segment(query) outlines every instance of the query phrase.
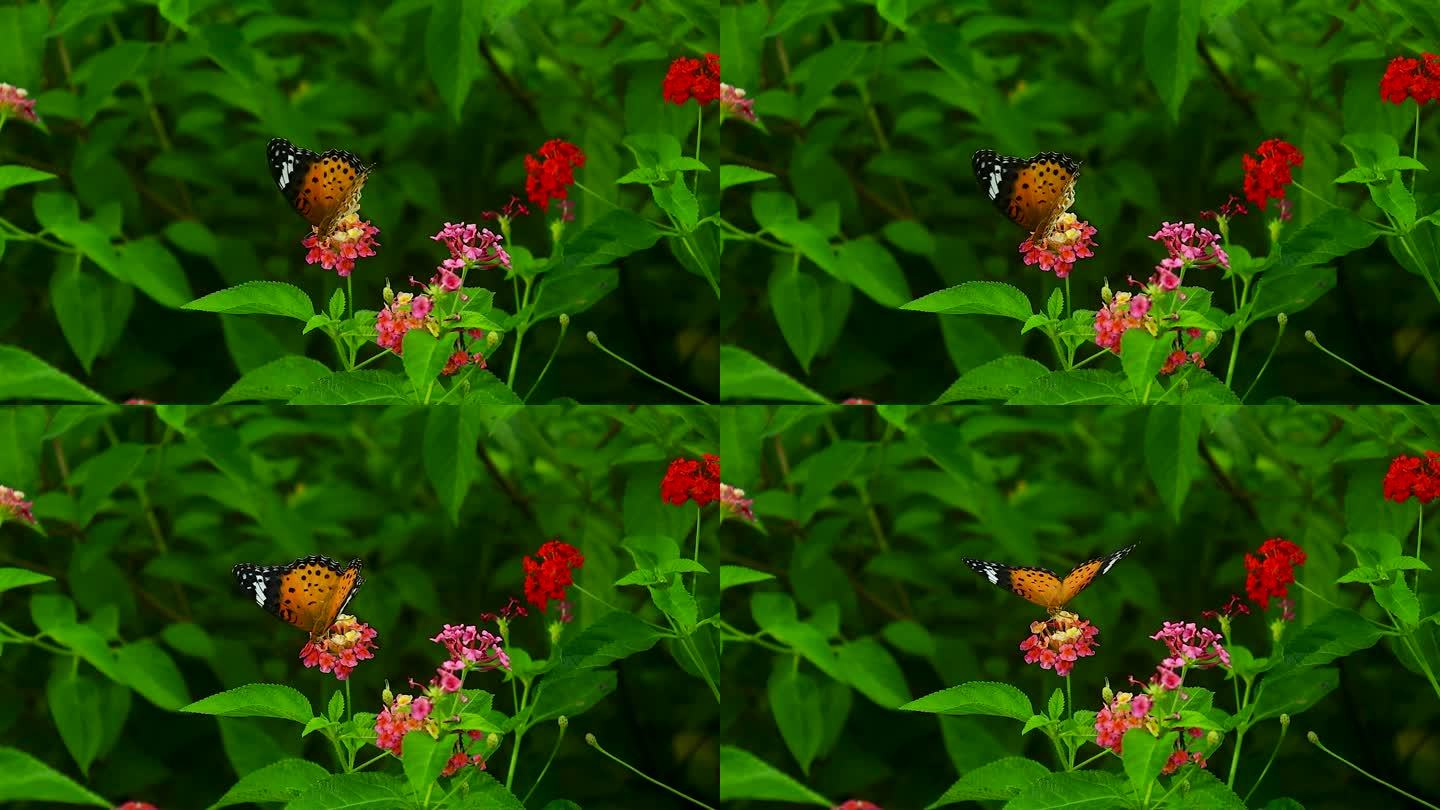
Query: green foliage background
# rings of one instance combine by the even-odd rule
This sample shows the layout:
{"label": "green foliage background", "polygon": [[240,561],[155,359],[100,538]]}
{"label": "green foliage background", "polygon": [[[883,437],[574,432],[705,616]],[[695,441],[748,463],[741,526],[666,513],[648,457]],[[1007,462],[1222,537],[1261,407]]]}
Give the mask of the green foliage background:
{"label": "green foliage background", "polygon": [[[655,214],[644,187],[612,185],[633,163],[621,139],[635,133],[666,132],[694,144],[695,108],[663,104],[660,81],[671,58],[716,49],[714,18],[689,0],[645,4],[452,0],[437,2],[265,2],[236,5],[203,0],[152,3],[71,1],[0,6],[0,79],[32,91],[44,131],[12,119],[0,135],[0,164],[44,170],[59,179],[0,190],[5,220],[81,246],[85,259],[14,238],[0,244],[11,295],[0,316],[0,342],[26,350],[113,399],[139,397],[162,402],[214,402],[240,374],[286,354],[305,353],[334,365],[333,349],[316,334],[302,339],[296,323],[183,311],[177,307],[208,292],[257,278],[298,283],[321,308],[341,283],[332,272],[304,264],[306,226],[274,189],[264,157],[267,140],[279,136],[314,149],[345,148],[378,165],[365,190],[361,214],[381,228],[379,255],[359,261],[354,279],[358,308],[379,309],[386,278],[401,292],[411,278],[428,279],[445,252],[428,238],[445,222],[476,221],[524,190],[523,157],[551,138],[569,138],[589,156],[578,180],[623,208]],[[608,346],[655,374],[709,399],[717,389],[716,296],[664,240],[653,248],[575,273],[546,300],[576,319],[535,402],[565,397],[594,402],[667,401],[672,394],[599,353],[582,338],[594,329]],[[520,391],[536,378],[560,330],[551,319],[524,341]],[[539,210],[518,221],[510,246],[544,257],[552,248]],[[611,207],[573,188],[578,221],[568,226],[567,241],[595,222]],[[515,309],[509,285],[497,275],[485,281],[507,312]],[[702,208],[714,209],[713,173],[702,184]]]}
{"label": "green foliage background", "polygon": [[[8,627],[79,651],[60,656],[22,643],[5,645],[0,675],[12,695],[0,712],[0,738],[116,803],[134,797],[165,808],[208,807],[239,777],[286,757],[305,757],[334,771],[333,751],[318,733],[301,740],[300,726],[281,720],[215,718],[175,711],[194,700],[250,682],[281,683],[301,690],[320,713],[338,686],[333,676],[302,668],[297,657],[305,635],[267,615],[237,590],[229,569],[238,561],[278,564],[311,553],[363,558],[365,581],[349,610],[379,631],[377,656],[355,668],[350,681],[356,712],[379,712],[386,681],[400,694],[411,678],[426,683],[444,655],[430,639],[446,623],[475,623],[524,591],[521,558],[554,537],[578,546],[587,558],[576,582],[618,608],[663,623],[642,589],[611,586],[633,566],[620,544],[625,537],[660,534],[693,545],[696,510],[662,504],[658,485],[670,458],[715,450],[715,419],[700,410],[536,407],[525,409],[288,409],[233,405],[224,409],[25,408],[0,410],[0,479],[33,497],[44,536],[9,520],[0,529],[0,565],[45,573],[56,580],[0,594],[0,616]],[[713,801],[717,768],[716,701],[697,673],[684,669],[664,642],[617,651],[614,663],[580,672],[610,684],[589,707],[570,706],[570,731],[530,807],[564,797],[586,808],[680,807],[685,805],[584,745],[589,731],[611,752],[680,790]],[[556,739],[553,721],[525,735],[516,783],[522,794],[536,778]],[[539,661],[550,653],[545,626],[537,611],[512,624],[513,641]],[[565,629],[568,643],[610,610],[572,591],[575,620]],[[496,694],[495,708],[512,713],[510,689],[496,672],[466,683]],[[0,797],[35,795],[15,792],[37,769],[17,766],[0,773]],[[702,617],[716,611],[715,579],[701,575],[697,594]],[[713,558],[714,508],[707,510],[701,560]],[[714,668],[713,630],[701,628],[695,636]],[[504,779],[509,737],[488,772]],[[399,774],[399,763],[390,758],[369,770]]]}
{"label": "green foliage background", "polygon": [[[1021,720],[897,711],[901,703],[969,681],[997,681],[1017,685],[1040,712],[1064,679],[1023,662],[1019,644],[1045,612],[977,576],[961,560],[967,557],[1063,570],[1136,541],[1140,546],[1070,604],[1100,629],[1097,655],[1078,660],[1072,675],[1075,709],[1098,711],[1106,679],[1118,691],[1151,675],[1165,648],[1149,638],[1165,620],[1215,623],[1200,616],[1246,588],[1243,555],[1273,536],[1301,545],[1310,558],[1295,574],[1314,594],[1290,586],[1298,619],[1284,630],[1288,652],[1327,637],[1313,623],[1335,605],[1383,620],[1364,584],[1331,584],[1352,568],[1366,532],[1388,532],[1413,555],[1418,504],[1383,501],[1381,483],[1392,456],[1436,447],[1440,432],[1434,409],[1239,408],[1136,408],[736,408],[721,419],[726,476],[752,496],[763,531],[728,521],[722,529],[723,562],[764,572],[774,578],[730,587],[722,568],[722,616],[728,624],[721,731],[726,753],[720,793],[737,808],[780,806],[753,800],[763,785],[797,805],[816,805],[795,782],[835,803],[855,796],[889,809],[930,807],[958,778],[1002,757],[1025,756],[1054,771],[1055,753],[1040,732],[1021,735]],[[1399,644],[1355,642],[1339,633],[1326,641],[1334,662],[1299,670],[1322,685],[1282,708],[1294,715],[1288,737],[1249,807],[1287,796],[1310,808],[1402,806],[1404,801],[1325,756],[1304,740],[1308,730],[1360,767],[1428,800],[1440,795],[1440,699]],[[1245,796],[1277,742],[1274,716],[1245,735],[1235,790]],[[1272,602],[1269,613],[1237,617],[1229,646],[1244,645],[1257,657],[1271,654],[1269,623],[1280,611]],[[1216,670],[1191,673],[1185,685],[1213,690],[1217,707],[1234,713],[1233,687]],[[1434,573],[1424,573],[1419,588],[1422,617],[1440,610]],[[1435,615],[1418,629],[1426,658],[1440,661]],[[1227,779],[1234,734],[1210,758],[1210,773]],[[1236,807],[1238,801],[1177,795],[1175,807]],[[1426,510],[1424,559],[1435,561],[1434,505]],[[1014,807],[1059,806],[1032,796]],[[1092,766],[1120,772],[1109,755]],[[765,764],[744,761],[731,747],[748,752]],[[766,766],[785,776],[762,779]]]}
{"label": "green foliage background", "polygon": [[[1399,107],[1380,101],[1379,80],[1391,57],[1440,51],[1440,16],[1431,4],[1392,0],[1361,5],[1287,0],[1138,2],[1127,0],[1059,7],[1045,2],[899,0],[725,4],[720,11],[725,78],[749,91],[766,129],[725,128],[725,160],[776,174],[772,179],[726,189],[722,210],[729,221],[769,241],[737,238],[726,246],[723,338],[834,402],[851,396],[896,403],[933,401],[960,375],[1002,355],[1022,353],[1054,368],[1052,347],[1038,331],[1022,337],[1015,322],[994,317],[938,316],[897,310],[910,299],[970,280],[1000,281],[1020,287],[1038,313],[1060,284],[1049,274],[1023,265],[1016,248],[1025,236],[977,193],[970,157],[980,147],[1026,157],[1043,150],[1065,151],[1084,162],[1073,210],[1098,228],[1096,257],[1079,261],[1071,277],[1074,309],[1098,309],[1104,280],[1118,293],[1148,276],[1165,251],[1146,238],[1165,221],[1195,222],[1242,188],[1241,156],[1268,138],[1286,138],[1306,155],[1295,177],[1324,201],[1290,188],[1295,215],[1282,234],[1279,255],[1303,249],[1285,243],[1335,205],[1371,220],[1384,218],[1361,185],[1332,185],[1352,164],[1341,138],[1371,131],[1394,136],[1411,155],[1415,103]],[[1285,397],[1305,402],[1395,401],[1396,396],[1321,354],[1302,338],[1306,329],[1360,367],[1427,400],[1440,393],[1435,297],[1399,240],[1366,238],[1345,246],[1358,219],[1325,226],[1335,249],[1261,295],[1260,308],[1289,311],[1290,326],[1249,403]],[[761,385],[754,362],[727,348],[726,400],[815,399],[791,386]],[[1273,311],[1244,336],[1236,373],[1239,391],[1256,375],[1276,335]],[[1271,252],[1265,223],[1275,215],[1275,204],[1232,222],[1232,239],[1259,258]],[[1440,275],[1439,220],[1412,233],[1426,274]],[[1433,103],[1421,117],[1418,154],[1433,169],[1440,135]],[[1215,291],[1215,304],[1233,312],[1230,283],[1207,269],[1185,279]],[[1422,216],[1437,208],[1437,182],[1432,171],[1418,173],[1414,192]],[[1223,378],[1232,335],[1224,334],[1208,368]],[[1119,371],[1117,358],[1089,366]]]}

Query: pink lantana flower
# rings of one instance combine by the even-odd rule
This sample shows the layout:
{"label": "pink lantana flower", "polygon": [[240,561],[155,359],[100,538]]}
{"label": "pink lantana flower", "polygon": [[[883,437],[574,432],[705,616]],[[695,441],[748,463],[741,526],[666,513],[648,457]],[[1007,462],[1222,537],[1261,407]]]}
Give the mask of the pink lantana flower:
{"label": "pink lantana flower", "polygon": [[452,625],[446,624],[441,632],[431,640],[446,647],[450,657],[437,670],[438,682],[443,691],[452,693],[459,690],[465,673],[469,671],[485,671],[510,667],[510,658],[501,645],[501,639],[488,631],[480,631],[473,625]]}
{"label": "pink lantana flower", "polygon": [[1218,266],[1229,269],[1229,258],[1221,246],[1219,236],[1205,228],[1198,228],[1194,224],[1163,222],[1161,228],[1148,238],[1163,243],[1169,254],[1170,265],[1175,271],[1187,266],[1200,267]]}
{"label": "pink lantana flower", "polygon": [[359,662],[373,658],[377,631],[347,614],[341,614],[326,632],[309,640],[301,649],[300,656],[303,664],[308,668],[318,667],[323,673],[333,673],[337,680],[344,681]]}
{"label": "pink lantana flower", "polygon": [[455,271],[469,265],[477,265],[489,267],[502,266],[507,268],[511,267],[511,258],[501,245],[502,237],[486,229],[482,229],[473,224],[462,223],[456,224],[446,222],[443,228],[431,238],[446,245],[450,252],[450,259],[442,263],[442,267]]}
{"label": "pink lantana flower", "polygon": [[745,498],[745,490],[731,486],[722,482],[720,486],[720,501],[722,510],[728,514],[753,523],[755,519],[753,508],[753,499]]}
{"label": "pink lantana flower", "polygon": [[0,83],[0,121],[11,116],[31,123],[38,123],[39,119],[35,112],[35,100],[29,97],[27,90],[7,83]]}
{"label": "pink lantana flower", "polygon": [[1070,674],[1077,659],[1095,655],[1095,637],[1100,631],[1087,621],[1072,613],[1063,610],[1057,612],[1046,622],[1032,622],[1030,626],[1031,635],[1020,644],[1019,649],[1025,652],[1024,661],[1028,664],[1038,664],[1042,669],[1053,670],[1062,677]]}
{"label": "pink lantana flower", "polygon": [[33,502],[25,499],[25,493],[0,484],[0,523],[7,519],[17,519],[32,525],[36,523],[33,511]]}
{"label": "pink lantana flower", "polygon": [[335,229],[327,238],[314,231],[304,239],[303,245],[309,249],[305,259],[307,264],[320,264],[324,269],[336,271],[338,276],[347,277],[352,273],[357,259],[376,255],[375,249],[379,243],[373,238],[380,230],[368,221],[362,221],[353,213],[340,220]]}
{"label": "pink lantana flower", "polygon": [[385,290],[386,307],[379,312],[376,320],[377,344],[399,355],[403,354],[403,338],[411,329],[425,328],[438,335],[439,328],[434,319],[429,317],[434,303],[428,296],[406,293],[394,294],[388,285]]}
{"label": "pink lantana flower", "polygon": [[1030,236],[1021,243],[1019,249],[1027,266],[1038,264],[1042,270],[1054,272],[1057,278],[1067,278],[1077,260],[1094,256],[1092,248],[1096,246],[1093,237],[1098,231],[1087,222],[1081,222],[1073,213],[1067,212],[1060,217],[1053,232],[1037,244]]}
{"label": "pink lantana flower", "polygon": [[754,111],[754,99],[748,98],[745,90],[723,82],[719,85],[721,89],[720,101],[721,109],[724,115],[735,117],[753,123],[757,121],[757,117]]}

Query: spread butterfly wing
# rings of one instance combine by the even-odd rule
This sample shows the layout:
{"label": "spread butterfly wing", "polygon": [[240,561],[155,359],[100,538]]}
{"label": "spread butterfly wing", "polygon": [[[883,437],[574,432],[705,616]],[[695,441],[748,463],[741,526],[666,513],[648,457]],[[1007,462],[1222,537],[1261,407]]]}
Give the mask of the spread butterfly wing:
{"label": "spread butterfly wing", "polygon": [[1061,588],[1062,604],[1067,603],[1092,583],[1096,577],[1106,573],[1120,560],[1129,554],[1139,544],[1132,544],[1101,557],[1097,557],[1081,563],[1065,576]]}
{"label": "spread butterfly wing", "polygon": [[339,220],[358,210],[361,193],[371,167],[367,166],[354,154],[345,150],[333,149],[318,154],[310,150],[299,147],[284,139],[273,139],[267,149],[270,167],[278,189],[301,215],[322,234],[330,234]]}
{"label": "spread butterfly wing", "polygon": [[1053,572],[1043,568],[1008,565],[991,561],[965,558],[964,562],[973,570],[993,584],[1010,591],[1035,604],[1051,609],[1064,605],[1062,580]]}
{"label": "spread butterfly wing", "polygon": [[236,565],[233,572],[240,589],[268,612],[286,622],[314,635],[324,631],[346,607],[364,580],[359,576],[360,560],[352,560],[346,567],[323,555],[312,555],[282,566]]}
{"label": "spread butterfly wing", "polygon": [[1033,234],[1048,234],[1060,216],[1073,204],[1075,182],[1080,170],[1080,163],[1068,155],[1055,152],[1042,152],[1029,159],[1000,155],[991,150],[979,150],[972,157],[972,166],[981,192],[1006,216]]}

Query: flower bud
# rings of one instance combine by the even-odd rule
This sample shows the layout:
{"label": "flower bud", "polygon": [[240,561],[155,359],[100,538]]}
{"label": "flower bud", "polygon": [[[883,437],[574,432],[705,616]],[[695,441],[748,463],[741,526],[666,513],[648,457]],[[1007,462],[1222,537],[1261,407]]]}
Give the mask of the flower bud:
{"label": "flower bud", "polygon": [[1276,317],[1279,327],[1283,329],[1288,323],[1288,316],[1285,312],[1280,312]]}
{"label": "flower bud", "polygon": [[1205,342],[1207,346],[1212,346],[1219,342],[1219,334],[1214,330],[1210,330],[1205,333]]}
{"label": "flower bud", "polygon": [[1102,700],[1107,704],[1113,703],[1114,698],[1114,692],[1108,682],[1108,678],[1107,677],[1105,685],[1102,689]]}
{"label": "flower bud", "polygon": [[387,679],[385,688],[382,691],[382,704],[388,707],[394,702],[394,696],[392,690],[391,690]]}
{"label": "flower bud", "polygon": [[492,732],[486,736],[486,743],[487,749],[493,751],[499,747],[501,740],[499,734]]}
{"label": "flower bud", "polygon": [[387,278],[386,284],[382,292],[382,297],[386,305],[388,306],[394,301],[394,292]]}
{"label": "flower bud", "polygon": [[598,747],[598,743],[594,733],[587,733],[585,736],[585,740],[587,744],[593,747]]}
{"label": "flower bud", "polygon": [[562,329],[568,328],[570,321],[570,315],[563,313],[559,317],[559,322]]}
{"label": "flower bud", "polygon": [[1316,337],[1312,330],[1306,330],[1304,334],[1306,341],[1312,344],[1317,344],[1318,342]]}
{"label": "flower bud", "polygon": [[594,331],[588,331],[586,334],[586,338],[589,343],[599,346],[599,341],[598,337]]}
{"label": "flower bud", "polygon": [[497,348],[502,339],[501,334],[495,331],[486,332],[485,340],[488,347],[492,349]]}
{"label": "flower bud", "polygon": [[562,730],[568,728],[569,721],[567,716],[562,715],[558,718],[557,722],[559,726]]}
{"label": "flower bud", "polygon": [[1113,300],[1113,292],[1108,283],[1108,279],[1106,279],[1102,288],[1101,293],[1102,301],[1108,305]]}
{"label": "flower bud", "polygon": [[1222,736],[1218,730],[1210,730],[1206,736],[1207,744],[1211,746],[1218,746],[1221,741]]}
{"label": "flower bud", "polygon": [[1314,744],[1318,745],[1320,741],[1317,734],[1313,730],[1306,733],[1308,741]]}
{"label": "flower bud", "polygon": [[1288,728],[1291,719],[1289,713],[1282,713],[1279,719],[1283,729],[1284,728]]}

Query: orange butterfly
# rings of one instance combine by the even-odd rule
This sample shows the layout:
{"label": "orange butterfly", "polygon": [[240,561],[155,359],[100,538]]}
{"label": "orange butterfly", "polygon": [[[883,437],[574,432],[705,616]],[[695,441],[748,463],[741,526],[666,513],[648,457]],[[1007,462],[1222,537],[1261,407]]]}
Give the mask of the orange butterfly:
{"label": "orange butterfly", "polygon": [[322,555],[311,555],[280,566],[262,566],[246,563],[237,564],[232,571],[240,588],[266,611],[314,636],[322,633],[332,625],[364,582],[358,573],[362,564],[357,558],[342,568],[338,562]]}
{"label": "orange butterfly", "polygon": [[1079,564],[1062,579],[1049,569],[1024,566],[1011,566],[999,563],[969,558],[963,560],[968,566],[993,584],[1011,591],[1032,603],[1045,607],[1050,614],[1058,612],[1072,599],[1092,583],[1096,577],[1107,572],[1139,544],[1135,543],[1104,556],[1093,558]]}
{"label": "orange butterfly", "polygon": [[1032,240],[1039,242],[1050,236],[1060,218],[1074,203],[1075,187],[1081,164],[1070,156],[1055,152],[1042,152],[1029,159],[1000,155],[991,150],[983,149],[973,153],[972,168],[982,193],[1007,217],[1030,232]]}
{"label": "orange butterfly", "polygon": [[336,223],[358,209],[362,189],[373,166],[366,166],[355,154],[333,148],[321,154],[296,146],[286,139],[276,138],[269,142],[267,154],[272,176],[279,190],[299,213],[324,237],[335,231]]}

